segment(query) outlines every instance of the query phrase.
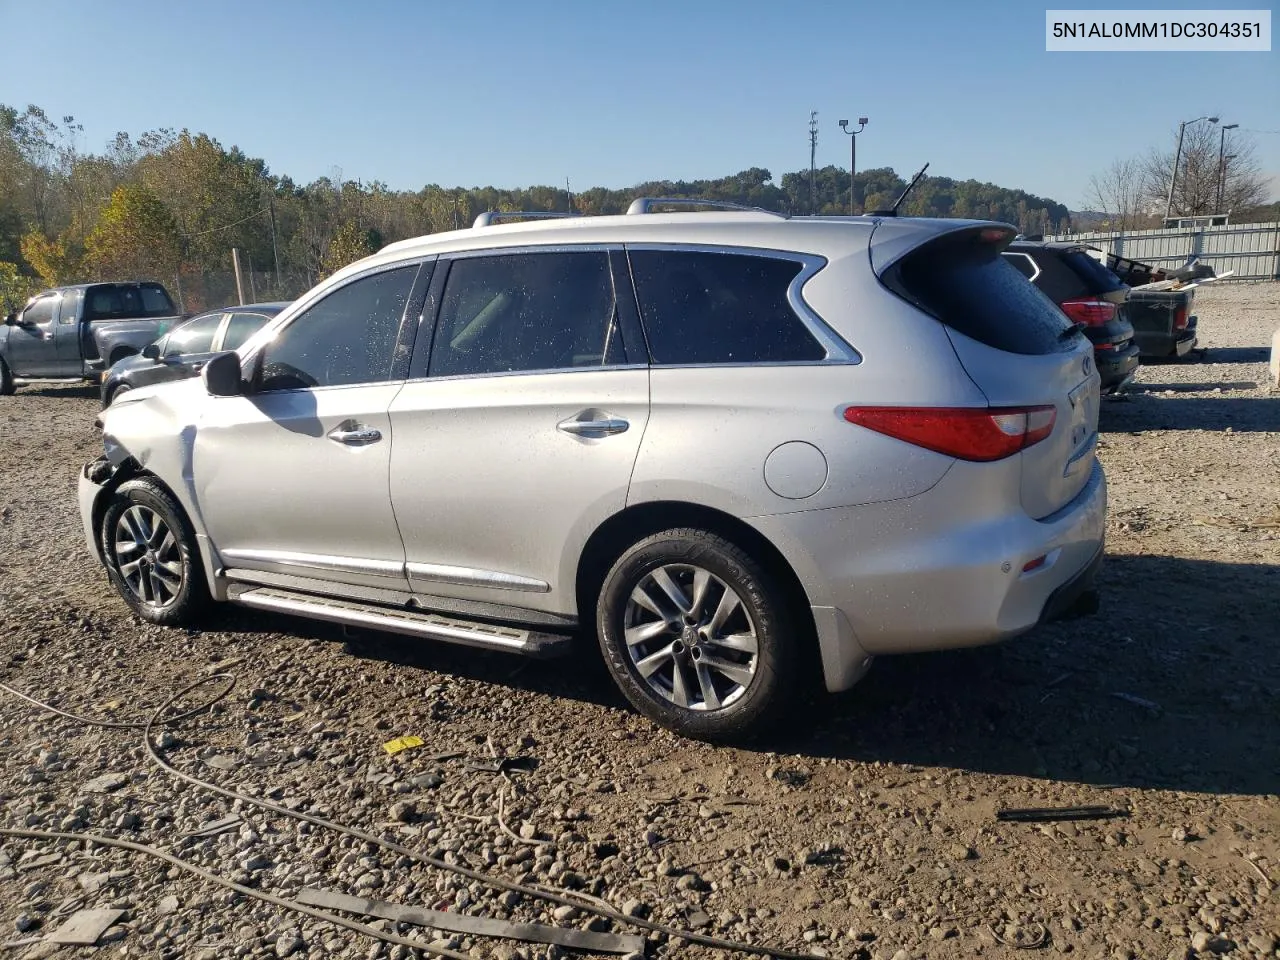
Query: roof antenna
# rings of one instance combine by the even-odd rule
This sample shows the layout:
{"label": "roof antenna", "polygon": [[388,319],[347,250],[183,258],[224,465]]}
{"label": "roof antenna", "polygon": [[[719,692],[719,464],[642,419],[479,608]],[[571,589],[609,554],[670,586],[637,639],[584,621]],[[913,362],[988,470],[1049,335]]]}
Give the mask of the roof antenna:
{"label": "roof antenna", "polygon": [[910,182],[888,210],[875,210],[869,215],[884,217],[896,217],[898,209],[920,180],[924,176],[925,172],[930,164],[927,162],[915,175]]}

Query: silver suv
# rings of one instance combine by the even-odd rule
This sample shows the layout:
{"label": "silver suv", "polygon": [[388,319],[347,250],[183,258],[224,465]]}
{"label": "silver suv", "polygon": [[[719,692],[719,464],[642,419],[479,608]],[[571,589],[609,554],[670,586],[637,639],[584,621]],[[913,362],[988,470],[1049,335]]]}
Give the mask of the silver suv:
{"label": "silver suv", "polygon": [[987,644],[1088,604],[1102,552],[1107,486],[1095,457],[1099,384],[1089,341],[999,254],[1015,233],[998,223],[882,217],[789,219],[761,212],[652,213],[642,200],[630,215],[491,225],[395,243],[318,285],[235,352],[214,356],[198,379],[132,390],[102,414],[105,455],[84,468],[79,497],[88,542],[126,602],[149,622],[186,625],[211,600],[539,657],[564,653],[579,634],[594,635],[616,683],[638,710],[678,732],[706,739],[737,739],[776,719],[813,668],[831,692],[853,686],[875,655]]}

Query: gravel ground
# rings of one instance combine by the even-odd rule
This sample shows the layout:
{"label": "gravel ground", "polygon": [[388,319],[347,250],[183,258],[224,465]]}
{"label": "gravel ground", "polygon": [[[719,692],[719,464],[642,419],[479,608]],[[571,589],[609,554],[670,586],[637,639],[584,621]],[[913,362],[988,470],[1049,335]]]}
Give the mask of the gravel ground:
{"label": "gravel ground", "polygon": [[[1280,397],[1265,388],[1267,346],[1280,318],[1280,285],[1209,286],[1198,294],[1203,361],[1146,366],[1128,395],[1104,404],[1102,452],[1113,491],[1102,612],[997,648],[882,660],[855,691],[814,701],[769,752],[706,747],[656,729],[626,708],[591,657],[549,665],[371,635],[348,640],[328,626],[226,608],[202,631],[161,630],[132,619],[86,554],[74,497],[76,468],[98,452],[91,390],[29,387],[0,402],[0,679],[83,714],[134,719],[207,670],[229,669],[239,683],[211,715],[165,733],[164,754],[181,770],[507,877],[589,892],[627,910],[708,933],[837,957],[898,959],[1020,955],[1019,947],[1092,958],[1280,957],[1280,892]],[[139,732],[85,728],[0,694],[0,827],[96,831],[158,846],[246,885],[290,897],[306,885],[472,914],[587,927],[590,918],[484,887],[331,832],[272,815],[179,783],[148,763]],[[408,957],[412,953],[248,898],[134,853],[10,839],[0,840],[0,945],[43,935],[77,908],[123,908],[108,950],[139,957]],[[1126,818],[1042,826],[996,821],[998,807],[1100,805],[1130,810]],[[443,935],[442,940],[475,957],[559,957],[561,950]],[[531,760],[505,776],[467,766],[497,753]],[[654,937],[650,956],[730,956]],[[412,733],[426,744],[389,758],[380,744]],[[234,813],[244,822],[210,838],[187,834]],[[58,948],[41,942],[8,955],[50,957]],[[377,926],[431,939],[435,934],[381,920]]]}

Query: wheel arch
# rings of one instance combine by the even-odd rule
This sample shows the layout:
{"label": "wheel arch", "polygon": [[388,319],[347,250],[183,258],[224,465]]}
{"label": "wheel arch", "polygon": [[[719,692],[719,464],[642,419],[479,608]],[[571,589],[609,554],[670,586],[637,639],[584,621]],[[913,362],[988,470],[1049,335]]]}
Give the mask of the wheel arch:
{"label": "wheel arch", "polygon": [[195,520],[187,506],[177,492],[158,475],[142,466],[136,459],[130,457],[123,460],[103,484],[94,502],[92,512],[92,529],[98,545],[99,558],[105,560],[101,542],[103,520],[116,490],[129,480],[146,479],[162,490],[172,499],[195,536],[201,571],[208,584],[211,595],[220,600],[224,595],[224,585],[218,575],[220,561],[209,540]]}
{"label": "wheel arch", "polygon": [[619,556],[639,540],[663,530],[682,527],[703,529],[729,540],[748,552],[781,587],[792,616],[798,619],[807,666],[818,668],[817,630],[808,594],[795,570],[782,551],[763,534],[741,519],[711,507],[679,501],[652,501],[627,507],[601,523],[586,541],[577,566],[575,584],[578,618],[585,628],[594,629],[597,599],[607,573]]}

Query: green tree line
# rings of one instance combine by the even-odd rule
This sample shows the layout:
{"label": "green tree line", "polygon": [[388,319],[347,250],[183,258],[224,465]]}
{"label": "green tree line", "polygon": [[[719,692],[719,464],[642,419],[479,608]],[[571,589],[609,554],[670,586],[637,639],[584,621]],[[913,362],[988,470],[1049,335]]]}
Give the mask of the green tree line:
{"label": "green tree line", "polygon": [[[9,309],[37,287],[90,280],[145,278],[165,282],[191,311],[235,299],[230,250],[237,247],[254,278],[258,299],[294,297],[326,275],[394,240],[468,226],[481,211],[506,210],[574,211],[584,214],[622,213],[636,196],[696,197],[732,201],[793,214],[850,212],[849,172],[835,165],[816,170],[811,188],[809,170],[789,172],[776,181],[769,170],[756,167],[720,179],[646,182],[623,190],[595,187],[572,194],[552,185],[521,188],[424,186],[418,190],[391,190],[385,183],[348,180],[338,172],[304,185],[206,134],[162,129],[135,136],[121,132],[99,153],[82,151],[83,128],[70,116],[55,120],[35,105],[24,110],[0,104],[0,297]],[[900,211],[906,215],[995,219],[1013,224],[1029,234],[1067,228],[1068,209],[1055,201],[987,183],[930,176],[917,186]],[[858,172],[852,197],[860,211],[888,207],[907,183],[890,167]]]}

